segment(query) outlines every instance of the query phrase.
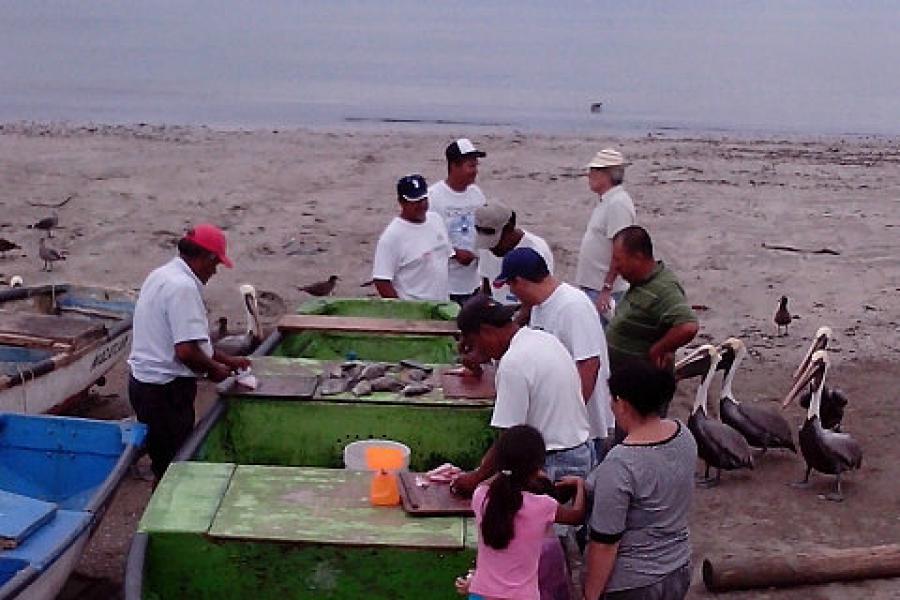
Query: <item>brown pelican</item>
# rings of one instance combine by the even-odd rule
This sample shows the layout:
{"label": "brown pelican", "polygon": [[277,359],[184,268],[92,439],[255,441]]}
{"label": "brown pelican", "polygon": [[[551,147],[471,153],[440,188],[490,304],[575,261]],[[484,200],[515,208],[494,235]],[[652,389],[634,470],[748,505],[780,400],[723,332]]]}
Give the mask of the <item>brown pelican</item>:
{"label": "brown pelican", "polygon": [[787,335],[788,331],[788,326],[792,319],[787,306],[788,302],[788,298],[785,296],[781,296],[779,303],[779,307],[774,316],[774,321],[776,325],[777,333],[781,335],[781,327],[784,327],[784,335]]}
{"label": "brown pelican", "polygon": [[45,262],[41,270],[52,271],[52,264],[57,261],[66,260],[66,258],[60,251],[45,245],[45,238],[41,237],[39,241],[39,256]]}
{"label": "brown pelican", "polygon": [[[255,288],[250,285],[241,285],[240,290],[243,300],[247,324],[247,329],[245,333],[240,334],[226,335],[213,342],[215,349],[229,355],[236,356],[244,356],[250,354],[259,344],[262,340],[262,333],[258,315],[257,297]],[[222,323],[220,318],[220,331]]]}
{"label": "brown pelican", "polygon": [[49,237],[52,237],[52,230],[58,226],[58,214],[54,211],[51,216],[43,218],[33,224],[28,226],[29,229],[37,229],[47,231]]}
{"label": "brown pelican", "polygon": [[799,377],[783,402],[785,407],[798,395],[800,390],[809,385],[813,385],[813,392],[806,418],[798,433],[801,452],[807,464],[805,479],[798,485],[808,485],[811,470],[835,475],[834,489],[824,498],[834,501],[842,501],[841,476],[843,472],[860,468],[862,461],[862,450],[858,442],[846,433],[838,433],[821,427],[819,413],[825,379],[829,368],[829,359],[825,350],[819,350],[813,354],[806,369]]}
{"label": "brown pelican", "polygon": [[739,364],[747,354],[746,346],[740,339],[730,338],[719,346],[720,359],[716,369],[724,371],[724,379],[720,397],[720,417],[722,422],[741,433],[752,448],[762,448],[763,453],[769,448],[786,448],[796,453],[796,447],[793,440],[791,427],[781,415],[754,405],[738,402],[732,390],[732,383]]}
{"label": "brown pelican", "polygon": [[[841,423],[848,400],[840,389],[823,386],[820,413],[820,422],[823,428],[840,431]],[[793,374],[795,381],[799,375],[806,370],[813,354],[819,350],[826,350],[833,335],[831,328],[824,326],[818,329],[809,348],[800,364]],[[812,391],[811,387],[802,393],[799,399],[800,405],[804,408],[809,408]]]}
{"label": "brown pelican", "polygon": [[[701,382],[696,394],[691,415],[688,420],[688,428],[692,433],[698,446],[698,456],[706,462],[705,476],[698,484],[706,486],[714,486],[720,482],[721,470],[733,470],[743,468],[752,468],[752,456],[750,446],[740,433],[708,415],[707,401],[709,388],[719,360],[719,354],[713,346],[708,344],[702,346],[680,361],[675,368],[681,379],[697,376],[701,376]],[[717,471],[715,479],[710,479],[709,475],[710,467],[715,467]]]}
{"label": "brown pelican", "polygon": [[303,286],[298,286],[299,290],[306,292],[314,296],[328,296],[332,293],[336,286],[337,281],[339,280],[339,276],[335,275],[331,275],[327,280]]}

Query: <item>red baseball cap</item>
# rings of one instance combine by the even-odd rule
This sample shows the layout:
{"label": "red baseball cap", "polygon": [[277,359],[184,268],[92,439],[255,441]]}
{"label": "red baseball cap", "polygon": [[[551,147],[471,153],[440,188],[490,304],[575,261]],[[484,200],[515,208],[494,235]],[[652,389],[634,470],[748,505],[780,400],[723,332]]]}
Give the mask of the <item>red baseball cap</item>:
{"label": "red baseball cap", "polygon": [[216,255],[220,262],[225,266],[229,268],[233,267],[233,263],[226,253],[227,249],[227,241],[225,236],[221,229],[211,224],[197,224],[185,234],[184,239],[188,240],[196,245],[209,251]]}

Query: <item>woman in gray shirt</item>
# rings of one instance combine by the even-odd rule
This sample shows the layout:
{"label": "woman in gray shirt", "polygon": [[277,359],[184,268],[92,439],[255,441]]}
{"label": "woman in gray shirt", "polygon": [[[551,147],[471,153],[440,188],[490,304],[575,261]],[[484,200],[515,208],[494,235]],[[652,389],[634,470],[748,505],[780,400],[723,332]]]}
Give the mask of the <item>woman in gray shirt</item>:
{"label": "woman in gray shirt", "polygon": [[668,404],[676,388],[672,375],[642,361],[625,365],[613,372],[609,380],[612,407],[617,423],[626,433],[625,441],[611,450],[604,461],[589,476],[588,483],[594,490],[593,510],[589,520],[590,540],[586,560],[585,599],[590,600],[681,600],[686,595],[690,582],[690,546],[688,534],[688,522],[697,452],[693,437],[684,425],[677,421],[660,417],[659,410]]}

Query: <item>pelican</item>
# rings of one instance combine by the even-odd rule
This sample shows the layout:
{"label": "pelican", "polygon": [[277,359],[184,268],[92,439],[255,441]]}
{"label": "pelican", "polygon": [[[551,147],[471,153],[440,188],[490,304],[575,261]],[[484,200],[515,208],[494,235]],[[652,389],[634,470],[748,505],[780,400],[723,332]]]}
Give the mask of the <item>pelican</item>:
{"label": "pelican", "polygon": [[[246,317],[247,327],[246,332],[241,334],[225,335],[214,342],[215,349],[229,355],[236,356],[244,356],[250,354],[259,344],[262,340],[262,334],[258,314],[257,294],[253,285],[240,285],[240,290],[243,300]],[[220,332],[222,323],[220,318]]]}
{"label": "pelican", "polygon": [[[848,400],[840,389],[823,386],[820,413],[820,422],[823,428],[840,431],[841,423]],[[818,329],[802,361],[793,374],[794,381],[798,378],[800,374],[806,370],[814,353],[819,350],[826,350],[833,336],[833,332],[830,327],[824,326]],[[804,408],[809,408],[812,391],[810,387],[800,396],[799,403]]]}
{"label": "pelican", "polygon": [[720,397],[720,417],[722,422],[741,433],[752,448],[762,448],[763,453],[769,448],[786,448],[796,453],[796,447],[793,440],[791,425],[779,414],[754,405],[738,402],[732,390],[732,384],[737,368],[747,353],[745,344],[737,338],[730,338],[719,346],[720,360],[716,369],[724,371],[724,379]]}
{"label": "pelican", "polygon": [[[701,376],[701,382],[696,394],[691,415],[688,420],[688,427],[695,439],[698,449],[698,454],[706,463],[705,477],[698,483],[708,487],[716,485],[720,482],[722,470],[733,470],[743,468],[752,468],[752,458],[750,446],[740,433],[708,415],[707,401],[709,388],[719,361],[719,355],[714,346],[706,344],[702,346],[680,361],[675,368],[681,379],[697,376]],[[709,475],[710,467],[715,467],[717,471],[715,479],[710,479]]]}
{"label": "pelican", "polygon": [[818,350],[812,354],[807,367],[797,380],[782,403],[785,407],[794,399],[805,386],[811,385],[813,389],[812,396],[806,418],[798,433],[801,452],[807,464],[805,479],[798,485],[808,485],[811,470],[835,475],[834,489],[824,497],[832,501],[842,501],[841,476],[843,472],[860,468],[862,461],[862,449],[858,442],[848,434],[835,432],[822,427],[819,414],[825,380],[829,367],[828,351]]}

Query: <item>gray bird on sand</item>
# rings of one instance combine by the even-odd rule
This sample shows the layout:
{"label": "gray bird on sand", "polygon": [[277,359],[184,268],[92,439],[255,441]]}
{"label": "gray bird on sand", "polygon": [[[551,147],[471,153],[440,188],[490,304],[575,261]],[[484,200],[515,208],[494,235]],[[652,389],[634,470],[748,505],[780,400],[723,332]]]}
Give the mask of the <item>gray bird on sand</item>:
{"label": "gray bird on sand", "polygon": [[319,297],[331,295],[334,290],[339,279],[339,276],[335,275],[331,275],[327,280],[304,286],[298,286],[298,290],[306,292],[314,296],[319,296]]}
{"label": "gray bird on sand", "polygon": [[781,327],[784,327],[784,335],[787,335],[788,327],[791,322],[792,318],[788,308],[788,298],[785,296],[781,296],[779,303],[779,307],[774,316],[774,320],[777,329],[777,333],[781,336]]}
{"label": "gray bird on sand", "polygon": [[58,214],[54,211],[49,217],[45,217],[33,224],[28,226],[29,229],[37,229],[47,231],[49,237],[52,237],[52,230],[58,226]]}
{"label": "gray bird on sand", "polygon": [[39,241],[39,256],[44,262],[43,270],[48,271],[52,271],[52,266],[53,262],[66,260],[65,256],[56,249],[46,246],[45,242],[45,238],[42,237]]}
{"label": "gray bird on sand", "polygon": [[0,238],[0,254],[5,258],[7,252],[12,250],[21,249],[21,247],[13,242],[2,238]]}

